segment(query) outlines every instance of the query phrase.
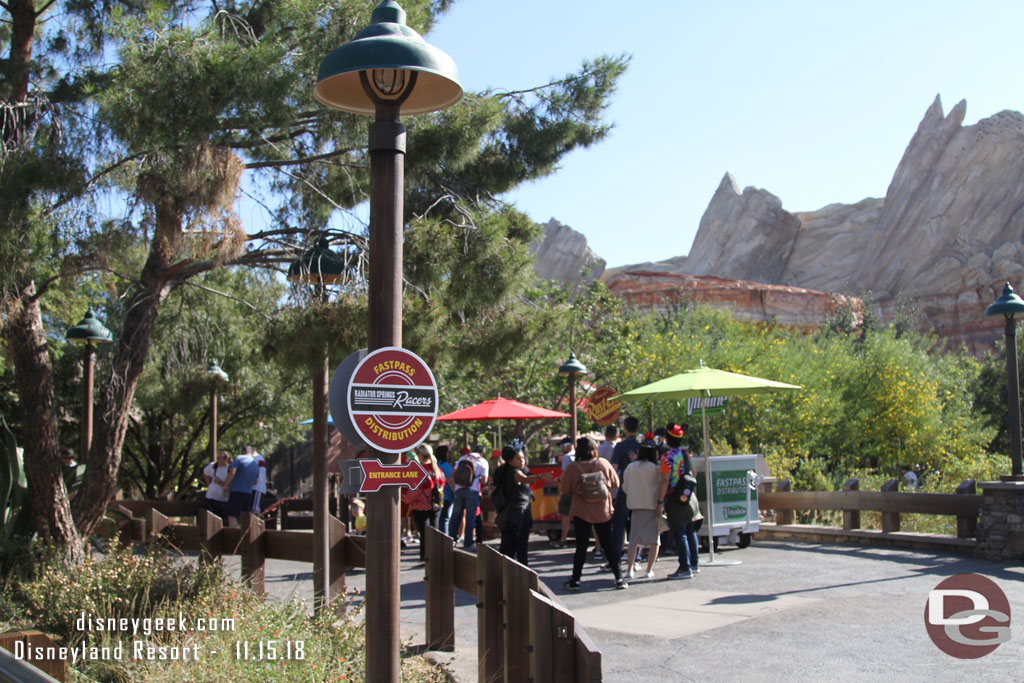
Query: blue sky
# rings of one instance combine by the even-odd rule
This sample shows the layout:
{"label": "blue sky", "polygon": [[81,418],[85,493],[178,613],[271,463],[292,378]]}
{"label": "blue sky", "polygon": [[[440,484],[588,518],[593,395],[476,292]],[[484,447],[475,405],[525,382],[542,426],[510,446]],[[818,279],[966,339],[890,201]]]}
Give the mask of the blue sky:
{"label": "blue sky", "polygon": [[902,152],[937,94],[946,113],[961,99],[967,99],[967,125],[1005,109],[1024,110],[1024,2],[956,2],[915,0],[839,2],[708,0],[704,2],[652,0],[637,4],[611,1],[460,0],[426,38],[455,58],[466,90],[517,89],[534,86],[574,71],[584,58],[628,52],[633,58],[606,117],[616,125],[609,138],[592,149],[572,153],[556,173],[506,196],[539,223],[554,217],[585,235],[592,249],[612,267],[687,254],[709,200],[726,172],[732,173],[739,185],[761,187],[780,197],[786,210],[802,211],[884,195]]}

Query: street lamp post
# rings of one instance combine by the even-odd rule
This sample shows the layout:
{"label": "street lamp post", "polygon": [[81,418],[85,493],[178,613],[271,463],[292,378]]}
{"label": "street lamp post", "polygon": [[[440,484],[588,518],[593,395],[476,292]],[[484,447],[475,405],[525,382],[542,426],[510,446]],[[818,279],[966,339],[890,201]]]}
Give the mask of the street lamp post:
{"label": "street lamp post", "polygon": [[1007,392],[1010,423],[1011,457],[1012,475],[1004,475],[1000,478],[1005,481],[1024,480],[1024,470],[1022,466],[1021,416],[1019,394],[1019,377],[1018,372],[1015,313],[1024,313],[1024,303],[1007,281],[1001,295],[986,309],[986,317],[1005,316],[1005,347],[1007,371]]}
{"label": "street lamp post", "polygon": [[[312,371],[313,401],[313,541],[314,548],[313,579],[314,606],[318,611],[329,605],[331,598],[329,572],[329,519],[327,463],[328,435],[327,427],[328,415],[329,357],[325,347]],[[326,295],[325,286],[343,282],[346,270],[344,260],[329,248],[327,237],[320,237],[314,247],[308,250],[296,261],[291,264],[288,274],[289,281],[313,286],[318,300],[322,301]]]}
{"label": "street lamp post", "polygon": [[576,357],[574,352],[571,352],[569,359],[559,368],[559,374],[568,374],[568,382],[570,410],[570,437],[575,445],[577,435],[576,374],[585,374],[589,371]]}
{"label": "street lamp post", "polygon": [[[320,66],[313,96],[328,107],[348,112],[376,115],[369,132],[370,172],[370,231],[368,349],[402,345],[402,253],[405,127],[399,122],[400,114],[417,114],[440,110],[458,102],[463,94],[454,62],[447,54],[425,42],[415,31],[405,25],[406,14],[394,0],[384,0],[373,11],[371,25],[325,57]],[[367,681],[399,681],[399,488],[386,487],[368,496],[367,560],[366,663]],[[377,451],[374,455],[387,464],[397,462],[397,455]]]}
{"label": "street lamp post", "polygon": [[210,413],[211,424],[210,425],[210,454],[211,462],[217,463],[218,414],[217,395],[218,386],[222,383],[226,384],[229,380],[228,374],[221,369],[215,359],[211,359],[207,368],[207,374],[213,380],[211,392]]}
{"label": "street lamp post", "polygon": [[91,444],[93,421],[93,379],[95,359],[93,342],[112,342],[112,334],[96,317],[91,307],[83,319],[76,325],[65,332],[67,341],[85,343],[85,355],[83,361],[83,410],[80,439],[80,462],[86,463]]}

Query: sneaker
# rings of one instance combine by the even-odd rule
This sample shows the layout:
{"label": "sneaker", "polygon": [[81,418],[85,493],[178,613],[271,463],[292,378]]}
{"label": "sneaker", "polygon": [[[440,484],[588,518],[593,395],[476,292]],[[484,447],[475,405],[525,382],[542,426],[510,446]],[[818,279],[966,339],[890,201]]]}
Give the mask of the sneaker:
{"label": "sneaker", "polygon": [[627,574],[627,578],[631,580],[634,578],[635,574],[633,570],[631,569]]}
{"label": "sneaker", "polygon": [[566,545],[563,541],[559,540],[553,540],[555,541],[550,541],[551,546],[555,548],[562,548],[566,547]]}
{"label": "sneaker", "polygon": [[655,574],[653,570],[651,571],[646,572],[645,577],[648,579],[653,579],[655,578]]}
{"label": "sneaker", "polygon": [[693,575],[698,574],[700,573],[700,569],[696,566],[692,566],[690,569]]}
{"label": "sneaker", "polygon": [[615,582],[615,589],[620,590],[628,588],[628,584],[625,579],[620,579]]}
{"label": "sneaker", "polygon": [[638,572],[638,573],[642,571],[643,571],[643,565],[639,559],[634,563],[633,567],[633,571]]}
{"label": "sneaker", "polygon": [[692,579],[694,574],[688,569],[684,570],[678,570],[668,575],[668,579]]}
{"label": "sneaker", "polygon": [[563,583],[563,589],[571,591],[580,591],[580,582],[571,580]]}

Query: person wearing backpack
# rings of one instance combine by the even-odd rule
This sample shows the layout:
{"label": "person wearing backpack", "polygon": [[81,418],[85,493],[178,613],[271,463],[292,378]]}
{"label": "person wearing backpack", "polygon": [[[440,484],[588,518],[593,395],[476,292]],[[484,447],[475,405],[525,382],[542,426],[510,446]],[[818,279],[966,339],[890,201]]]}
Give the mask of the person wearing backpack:
{"label": "person wearing backpack", "polygon": [[494,473],[494,489],[491,498],[498,513],[497,525],[501,533],[500,552],[506,556],[513,557],[521,564],[528,567],[528,543],[532,522],[531,502],[532,498],[531,485],[543,479],[550,481],[552,477],[547,473],[540,475],[530,475],[526,463],[522,442],[516,439],[502,449],[501,456],[503,463]]}
{"label": "person wearing backpack", "polygon": [[476,518],[480,504],[481,486],[487,483],[488,469],[486,462],[479,452],[471,452],[460,457],[453,470],[454,496],[451,519],[449,520],[448,535],[456,539],[465,514],[465,531],[464,548],[469,551],[475,548],[474,532],[476,525]]}
{"label": "person wearing backpack", "polygon": [[669,523],[669,531],[674,543],[679,563],[678,569],[667,577],[671,579],[691,579],[700,571],[698,565],[698,543],[695,522],[700,513],[696,502],[696,482],[694,478],[688,449],[681,445],[685,429],[677,424],[671,424],[667,427],[665,440],[669,450],[662,455],[660,467],[661,475],[660,494],[655,513],[660,516],[663,508]]}
{"label": "person wearing backpack", "polygon": [[621,574],[620,558],[611,554],[611,521],[613,510],[611,490],[621,486],[618,474],[610,462],[597,456],[597,444],[592,438],[584,436],[576,441],[575,458],[562,475],[560,489],[562,494],[571,496],[570,515],[576,531],[572,573],[571,578],[562,587],[568,590],[579,590],[592,526],[613,572],[616,589],[624,589],[628,586]]}
{"label": "person wearing backpack", "polygon": [[427,477],[414,492],[405,487],[401,488],[401,498],[403,502],[410,506],[412,524],[420,536],[419,551],[419,559],[422,563],[425,558],[425,529],[428,525],[437,528],[441,505],[441,491],[445,484],[445,478],[434,457],[432,447],[428,444],[421,444],[415,451],[416,458],[427,473]]}

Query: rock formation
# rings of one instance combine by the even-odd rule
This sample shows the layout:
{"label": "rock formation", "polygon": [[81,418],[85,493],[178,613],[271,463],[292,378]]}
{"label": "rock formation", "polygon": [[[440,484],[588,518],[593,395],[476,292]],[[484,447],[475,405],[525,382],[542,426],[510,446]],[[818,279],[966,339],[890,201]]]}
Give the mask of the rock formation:
{"label": "rock formation", "polygon": [[999,335],[1000,321],[984,321],[985,306],[996,298],[1005,279],[1018,286],[1024,274],[1024,115],[1007,110],[967,127],[963,123],[967,103],[961,101],[945,116],[938,96],[928,109],[897,168],[884,199],[869,198],[852,205],[832,204],[816,211],[789,213],[774,194],[750,187],[741,191],[730,174],[726,174],[703,216],[689,255],[664,262],[612,269],[604,276],[609,283],[634,273],[671,273],[725,278],[858,295],[871,292],[884,319],[890,317],[900,299],[916,303],[924,327],[936,330],[953,344],[964,340],[973,351],[989,348]]}
{"label": "rock formation", "polygon": [[602,276],[606,263],[591,250],[584,235],[552,218],[544,225],[542,239],[530,246],[534,259],[534,269],[538,278],[544,280],[552,280],[562,283],[581,283],[588,285]]}

